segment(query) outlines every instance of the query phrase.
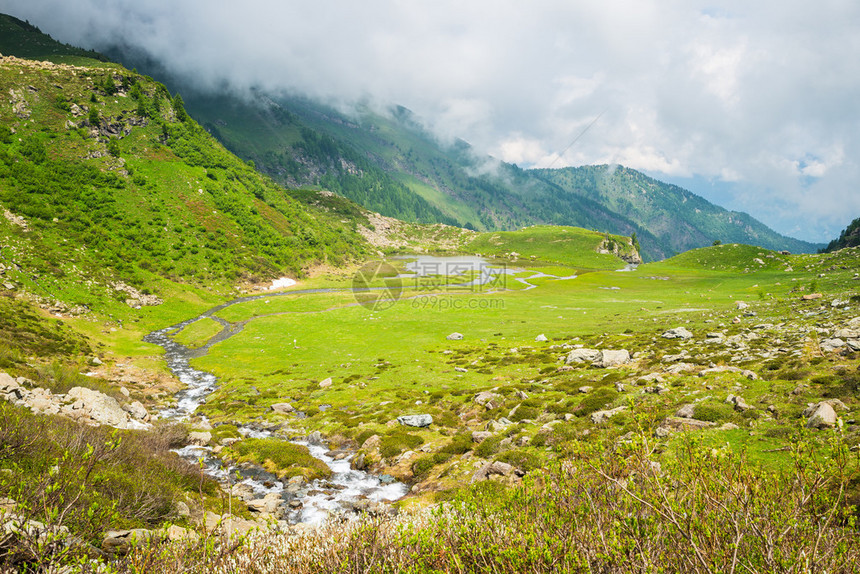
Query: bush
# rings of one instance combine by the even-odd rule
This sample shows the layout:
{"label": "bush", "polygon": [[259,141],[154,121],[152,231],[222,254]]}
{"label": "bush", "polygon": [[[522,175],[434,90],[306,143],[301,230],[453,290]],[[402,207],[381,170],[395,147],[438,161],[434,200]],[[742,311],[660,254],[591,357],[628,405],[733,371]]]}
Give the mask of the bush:
{"label": "bush", "polygon": [[448,453],[454,455],[463,454],[473,449],[473,443],[470,432],[457,433],[452,437],[451,441],[440,449],[441,452]]}
{"label": "bush", "polygon": [[273,438],[263,439],[246,439],[232,445],[228,451],[237,454],[237,462],[251,462],[262,466],[280,477],[285,478],[301,475],[310,480],[331,476],[331,471],[327,465],[310,454],[307,447]]}
{"label": "bush", "polygon": [[694,410],[694,418],[700,420],[710,422],[723,422],[731,420],[734,416],[734,410],[732,406],[722,403],[704,403],[695,405]]}
{"label": "bush", "polygon": [[496,456],[495,460],[507,463],[526,472],[542,468],[543,464],[542,459],[533,453],[523,450],[516,449],[504,452]]}
{"label": "bush", "polygon": [[424,439],[419,436],[398,430],[393,432],[387,436],[383,437],[380,443],[380,454],[385,458],[391,458],[396,456],[408,449],[413,449],[424,443]]}
{"label": "bush", "polygon": [[581,401],[578,408],[574,414],[581,417],[589,415],[594,412],[603,409],[611,403],[618,397],[618,393],[614,389],[606,388],[600,388],[595,390]]}
{"label": "bush", "polygon": [[475,455],[486,459],[500,451],[500,444],[504,437],[498,435],[486,439],[479,444],[474,450]]}

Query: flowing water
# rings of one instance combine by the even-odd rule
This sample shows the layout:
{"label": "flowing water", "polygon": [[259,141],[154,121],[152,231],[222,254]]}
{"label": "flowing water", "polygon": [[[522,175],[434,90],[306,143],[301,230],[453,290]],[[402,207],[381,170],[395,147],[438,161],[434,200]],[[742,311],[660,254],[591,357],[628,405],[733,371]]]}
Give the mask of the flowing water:
{"label": "flowing water", "polygon": [[[288,490],[286,485],[275,476],[260,469],[232,466],[217,458],[210,447],[188,446],[175,451],[181,456],[195,463],[201,462],[204,472],[221,483],[229,485],[243,484],[259,498],[274,492],[281,494],[285,501],[298,499],[302,505],[287,515],[290,522],[320,523],[330,516],[342,512],[358,500],[365,499],[375,502],[397,500],[407,493],[408,487],[385,476],[379,477],[350,467],[351,455],[336,461],[324,446],[286,437],[282,437],[268,430],[243,427],[239,432],[253,438],[279,438],[307,446],[311,454],[325,463],[333,473],[329,479],[317,481],[298,489]],[[313,289],[239,298],[211,309],[198,316],[173,326],[150,333],[143,340],[164,347],[166,364],[185,387],[176,394],[176,405],[161,412],[162,419],[187,420],[216,388],[219,381],[214,375],[190,366],[191,359],[204,355],[213,344],[224,340],[241,331],[242,324],[235,325],[212,315],[231,305],[274,296],[319,293],[337,291],[332,289]],[[192,350],[173,340],[171,336],[189,324],[204,317],[209,317],[221,323],[224,328],[203,347]]]}
{"label": "flowing water", "polygon": [[[203,466],[204,472],[225,485],[244,485],[260,498],[273,492],[281,494],[285,501],[298,500],[302,503],[287,516],[291,522],[318,523],[363,499],[375,502],[398,500],[407,493],[408,487],[384,475],[378,476],[350,468],[351,456],[335,459],[327,448],[318,442],[308,442],[305,438],[285,437],[266,429],[241,427],[242,434],[252,438],[276,438],[307,446],[312,455],[325,463],[333,473],[329,479],[317,481],[300,489],[290,488],[275,476],[260,469],[231,466],[214,455],[210,447],[188,446],[175,451],[181,456]],[[214,375],[190,366],[191,359],[205,355],[214,344],[224,341],[242,330],[245,322],[231,323],[214,315],[219,311],[233,305],[277,296],[317,294],[344,291],[339,289],[305,289],[237,298],[176,325],[150,333],[143,340],[164,347],[167,366],[185,387],[176,394],[176,405],[162,411],[162,418],[186,421],[217,387],[218,381]],[[444,257],[418,256],[402,258],[411,260],[405,266],[412,274],[400,277],[425,277],[431,275],[457,276],[461,275],[472,276],[471,280],[456,286],[478,286],[486,293],[493,289],[504,289],[504,277],[525,271],[492,264],[480,257]],[[171,336],[201,318],[212,318],[224,327],[201,348],[191,349],[175,341]],[[535,288],[528,280],[543,277],[567,279],[576,277],[558,277],[537,273],[527,278],[514,278],[528,289]]]}

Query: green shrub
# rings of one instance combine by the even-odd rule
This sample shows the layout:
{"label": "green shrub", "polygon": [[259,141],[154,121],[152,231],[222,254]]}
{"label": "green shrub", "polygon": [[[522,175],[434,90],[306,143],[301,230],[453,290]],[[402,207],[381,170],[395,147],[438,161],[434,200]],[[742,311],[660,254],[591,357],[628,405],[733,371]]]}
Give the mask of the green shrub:
{"label": "green shrub", "polygon": [[483,458],[487,458],[499,452],[500,448],[500,444],[503,439],[502,436],[497,435],[484,440],[479,444],[477,446],[474,450],[475,455]]}
{"label": "green shrub", "polygon": [[711,422],[723,422],[731,420],[735,414],[732,406],[724,403],[703,403],[695,405],[693,413],[695,419]]}
{"label": "green shrub", "polygon": [[310,480],[331,476],[331,471],[325,463],[313,457],[305,446],[296,444],[273,438],[253,439],[248,438],[236,443],[230,447],[229,451],[236,454],[237,462],[250,462],[260,465],[281,477],[289,477],[301,475]]}
{"label": "green shrub", "polygon": [[517,449],[501,453],[495,457],[495,460],[507,463],[526,472],[541,468],[543,465],[541,458],[534,454],[525,450]]}
{"label": "green shrub", "polygon": [[574,414],[581,417],[589,415],[594,412],[601,410],[617,399],[618,393],[614,389],[608,388],[600,388],[595,390],[581,401],[578,408]]}
{"label": "green shrub", "polygon": [[423,444],[424,439],[419,436],[398,430],[393,432],[387,436],[383,437],[380,443],[380,454],[385,458],[392,458],[409,449],[413,449]]}
{"label": "green shrub", "polygon": [[536,407],[524,406],[520,406],[511,416],[511,421],[518,422],[524,420],[531,420],[535,419],[539,417],[541,413],[540,409]]}
{"label": "green shrub", "polygon": [[454,435],[449,443],[443,446],[439,451],[455,455],[463,454],[473,449],[473,443],[470,432],[462,432]]}

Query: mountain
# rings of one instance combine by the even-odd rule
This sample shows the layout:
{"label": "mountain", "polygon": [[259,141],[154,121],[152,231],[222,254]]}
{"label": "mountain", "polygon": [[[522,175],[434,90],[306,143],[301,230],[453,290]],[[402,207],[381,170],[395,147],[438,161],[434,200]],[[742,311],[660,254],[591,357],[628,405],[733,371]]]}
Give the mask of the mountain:
{"label": "mountain", "polygon": [[591,199],[628,218],[659,237],[667,250],[682,252],[694,247],[709,245],[718,240],[723,243],[745,243],[770,249],[797,252],[810,252],[814,246],[808,243],[778,234],[746,213],[728,211],[683,188],[653,179],[635,170],[619,166],[604,165],[550,170],[530,170],[532,174],[559,187],[567,192]]}
{"label": "mountain", "polygon": [[[114,299],[144,299],[150,289],[166,288],[165,280],[226,290],[239,283],[255,283],[287,274],[295,276],[318,264],[339,264],[364,256],[367,246],[357,227],[368,222],[361,209],[337,197],[320,199],[288,191],[229,152],[187,114],[180,96],[172,94],[160,83],[115,64],[87,58],[78,51],[45,41],[40,44],[60,63],[71,56],[78,65],[5,57],[0,60],[0,89],[11,101],[0,110],[0,259],[3,283],[9,288],[22,288],[50,301],[59,300],[87,309]],[[36,29],[6,17],[0,23],[34,35]],[[16,49],[14,35],[3,35],[0,50],[5,55]]]}
{"label": "mountain", "polygon": [[[626,235],[636,233],[647,259],[659,259],[693,248],[711,245],[714,241],[748,243],[772,249],[805,252],[815,252],[817,245],[780,235],[747,214],[725,210],[684,189],[649,178],[640,172],[620,166],[592,166],[547,170],[527,170],[477,154],[466,142],[458,141],[446,146],[437,141],[406,108],[395,107],[386,115],[362,106],[347,114],[301,98],[256,95],[250,102],[224,96],[193,95],[188,98],[189,108],[209,130],[239,156],[254,161],[257,167],[284,185],[309,185],[330,189],[383,214],[412,221],[437,221],[482,230],[509,230],[535,224],[569,225]],[[398,196],[428,207],[417,216],[394,201]],[[374,191],[389,198],[380,202]]]}
{"label": "mountain", "polygon": [[128,47],[111,50],[112,57],[155,74],[184,94],[189,111],[229,149],[280,183],[290,187],[308,186],[332,190],[370,209],[408,221],[441,222],[479,230],[508,230],[536,224],[570,225],[625,235],[636,234],[646,259],[661,259],[695,247],[710,245],[715,241],[748,243],[779,250],[814,252],[819,246],[780,235],[747,214],[727,211],[684,189],[651,179],[637,171],[622,167],[592,166],[551,170],[527,170],[480,155],[461,139],[444,145],[406,108],[395,106],[383,111],[361,103],[345,111],[294,95],[278,95],[255,91],[242,95],[201,93],[181,78],[171,77],[160,63]]}
{"label": "mountain", "polygon": [[830,242],[822,251],[827,253],[848,247],[860,246],[860,217],[851,222],[838,238]]}

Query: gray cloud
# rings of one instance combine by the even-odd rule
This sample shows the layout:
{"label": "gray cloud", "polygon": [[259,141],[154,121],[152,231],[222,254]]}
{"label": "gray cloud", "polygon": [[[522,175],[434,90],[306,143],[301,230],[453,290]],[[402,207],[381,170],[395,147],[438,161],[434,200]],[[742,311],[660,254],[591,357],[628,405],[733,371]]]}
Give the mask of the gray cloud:
{"label": "gray cloud", "polygon": [[[7,0],[5,10],[37,25],[60,40],[88,47],[105,47],[120,40],[142,48],[200,86],[289,90],[346,103],[363,98],[409,106],[443,137],[462,137],[480,150],[522,166],[573,165],[616,162],[660,176],[732,184],[694,189],[726,207],[746,210],[781,231],[810,240],[827,240],[860,212],[860,194],[854,190],[860,176],[860,4],[852,0],[724,2],[635,0],[593,3],[547,0],[529,3],[500,0],[413,2],[386,0],[308,2],[248,0],[240,4],[218,0],[79,0],[75,2]],[[599,121],[562,156],[558,155],[587,124],[605,110]]]}

